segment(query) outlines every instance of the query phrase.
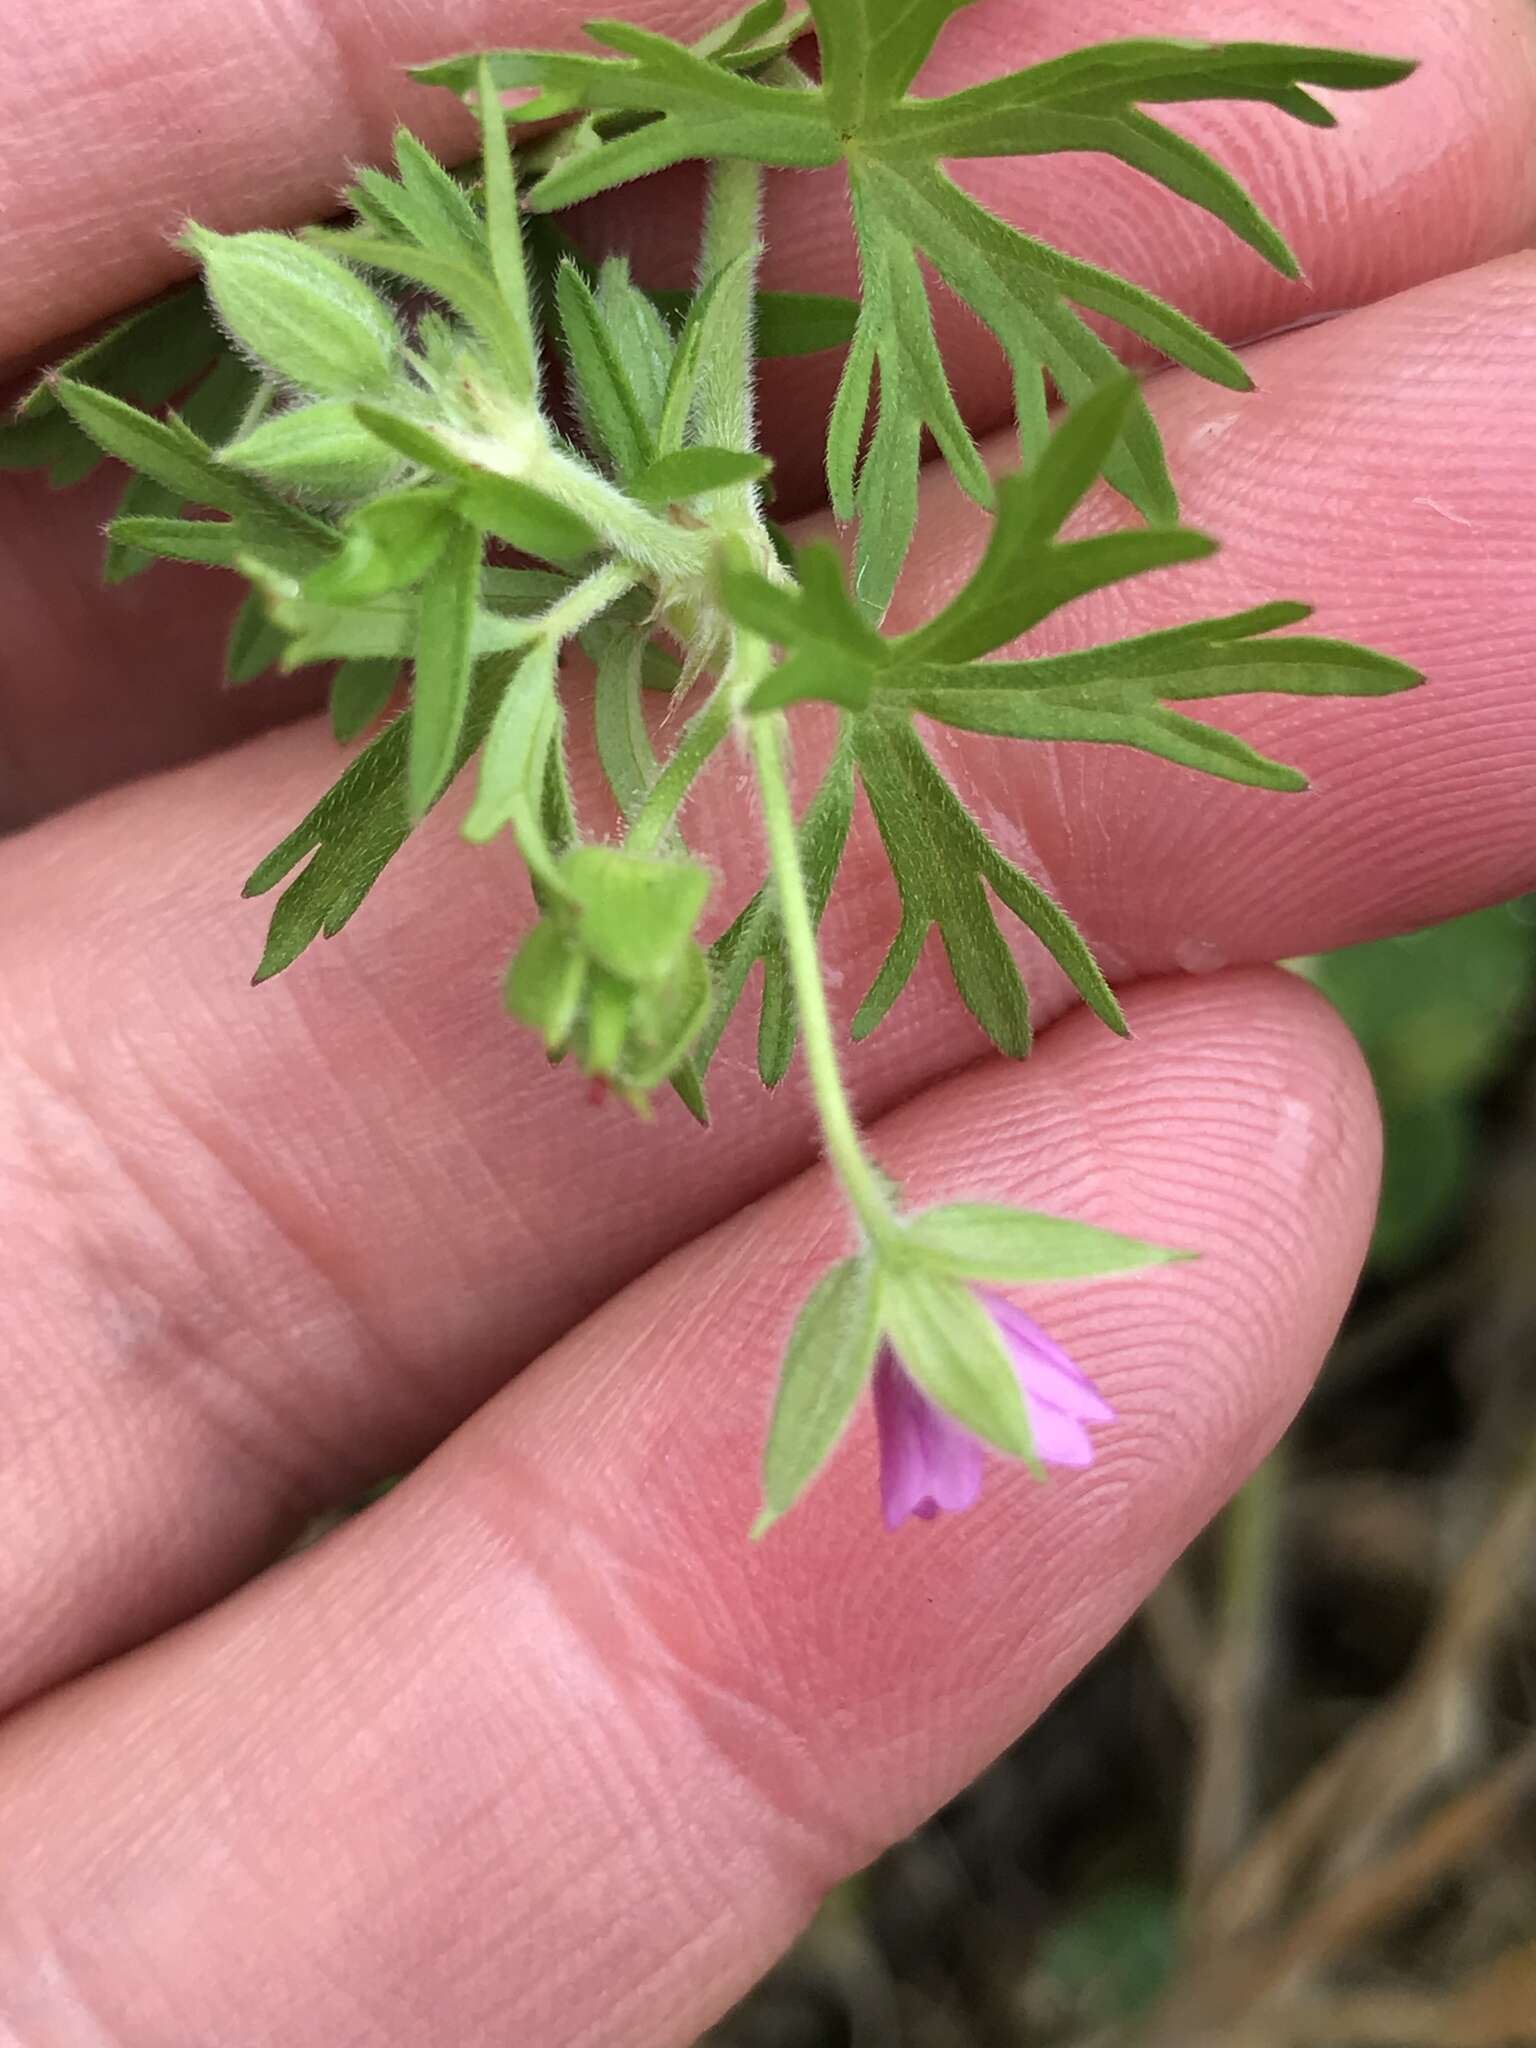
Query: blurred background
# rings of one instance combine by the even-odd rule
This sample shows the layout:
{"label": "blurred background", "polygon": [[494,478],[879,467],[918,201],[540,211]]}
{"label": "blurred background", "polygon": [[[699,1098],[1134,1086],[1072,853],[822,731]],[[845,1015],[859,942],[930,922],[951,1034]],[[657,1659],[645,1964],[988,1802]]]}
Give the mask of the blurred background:
{"label": "blurred background", "polygon": [[1368,1053],[1383,1104],[1387,1151],[1380,1225],[1356,1303],[1308,1407],[1279,1451],[1113,1645],[1010,1753],[930,1825],[834,1894],[801,1944],[702,2048],[1034,2048],[1034,2044],[1155,2044],[1155,2048],[1511,2048],[1536,2042],[1536,1460],[1536,897],[1411,936],[1297,963],[1342,1009]]}

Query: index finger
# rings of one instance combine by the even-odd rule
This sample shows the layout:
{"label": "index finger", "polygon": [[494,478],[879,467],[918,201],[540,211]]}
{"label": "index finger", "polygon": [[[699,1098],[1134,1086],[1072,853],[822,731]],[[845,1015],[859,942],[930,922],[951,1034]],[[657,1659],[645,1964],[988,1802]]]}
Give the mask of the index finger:
{"label": "index finger", "polygon": [[[6,31],[11,47],[0,73],[0,190],[6,198],[0,264],[8,288],[0,312],[0,362],[151,293],[187,267],[169,241],[191,209],[215,228],[298,222],[326,211],[350,161],[377,159],[402,121],[451,158],[469,153],[471,125],[449,94],[413,85],[403,67],[459,47],[572,42],[594,9],[584,0],[541,0],[539,7],[480,0],[288,0],[281,5],[195,0],[45,0]],[[715,0],[630,0],[631,17],[674,35],[696,35],[722,12]]]}
{"label": "index finger", "polygon": [[[486,0],[228,0],[37,0],[0,70],[0,276],[0,365],[155,291],[187,268],[171,241],[190,211],[218,229],[296,223],[327,211],[349,163],[383,156],[394,124],[405,122],[451,160],[471,149],[470,124],[448,94],[413,86],[402,67],[455,50],[509,43],[574,44],[597,0],[545,0],[537,7]],[[1536,16],[1525,0],[1422,0],[1407,19],[1364,20],[1357,0],[1270,0],[1245,12],[1245,36],[1317,44],[1376,44],[1420,59],[1420,74],[1391,93],[1353,96],[1341,135],[1328,142],[1267,108],[1210,105],[1171,110],[1176,124],[1231,165],[1292,238],[1314,289],[1300,297],[1189,208],[1171,233],[1175,297],[1209,318],[1206,272],[1227,278],[1235,255],[1253,280],[1251,309],[1229,338],[1244,339],[1310,308],[1352,305],[1520,244],[1536,201],[1536,158],[1526,144],[1536,56]],[[1146,13],[1120,0],[979,0],[943,38],[924,83],[944,90],[1084,44],[1147,31]],[[1117,164],[1091,163],[1086,195],[1067,156],[1027,183],[1034,230],[1142,277],[1148,235],[1143,181]],[[844,289],[847,236],[815,206],[796,236],[797,289]],[[690,39],[728,14],[733,0],[631,0],[624,13],[640,24]],[[1235,33],[1228,0],[1158,0],[1155,33],[1218,40]],[[1017,203],[1017,181],[980,162],[965,179],[989,205]],[[675,208],[651,206],[634,231],[675,248]],[[1406,199],[1428,160],[1436,167],[1435,203]]]}

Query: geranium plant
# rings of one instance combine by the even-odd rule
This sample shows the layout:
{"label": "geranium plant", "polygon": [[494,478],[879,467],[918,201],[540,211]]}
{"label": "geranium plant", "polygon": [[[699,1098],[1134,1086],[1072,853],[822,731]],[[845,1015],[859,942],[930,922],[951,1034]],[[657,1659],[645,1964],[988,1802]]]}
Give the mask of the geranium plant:
{"label": "geranium plant", "polygon": [[[765,1454],[763,1529],[799,1499],[873,1383],[887,1521],[966,1506],[980,1488],[984,1445],[1040,1466],[1086,1464],[1110,1411],[1073,1363],[1001,1289],[1118,1273],[1178,1255],[1070,1220],[976,1202],[913,1212],[870,1154],[850,1107],[818,958],[818,932],[863,790],[900,895],[900,922],[852,1027],[864,1039],[890,1014],[936,929],[963,1001],[1003,1054],[1028,1053],[1030,1010],[1007,930],[1033,932],[1110,1030],[1125,1029],[1115,994],[1068,915],[996,845],[934,760],[928,729],[1138,748],[1167,760],[1171,802],[1190,772],[1283,792],[1304,778],[1198,717],[1203,700],[1255,692],[1358,696],[1406,690],[1417,676],[1379,653],[1298,632],[1308,607],[1291,599],[1067,654],[1030,653],[1031,630],[1085,593],[1211,554],[1217,540],[1181,524],[1175,485],[1142,391],[1087,314],[1235,391],[1249,380],[1235,355],[1172,305],[1001,221],[951,174],[965,158],[1101,151],[1155,179],[1294,275],[1286,242],[1229,174],[1149,109],[1207,98],[1262,101],[1323,130],[1336,116],[1314,93],[1389,86],[1412,67],[1389,57],[1266,44],[1136,40],[1083,50],[938,98],[916,90],[925,59],[962,0],[762,0],[691,46],[615,21],[592,23],[590,52],[497,51],[434,65],[419,75],[473,101],[483,130],[479,162],[452,172],[402,133],[393,172],[360,171],[341,221],[303,234],[185,232],[203,276],[63,365],[28,397],[0,452],[72,482],[107,452],[137,472],[109,535],[109,579],[166,556],[236,572],[250,588],[229,643],[229,679],[334,662],[332,721],[355,758],[245,885],[277,896],[258,982],[342,930],[410,833],[461,777],[473,784],[462,831],[475,844],[509,837],[529,871],[540,915],[506,970],[505,1006],[549,1051],[642,1111],[665,1088],[707,1123],[709,1065],[760,967],[759,1069],[768,1088],[786,1080],[798,1046],[856,1241],[816,1287],[789,1339]],[[824,449],[830,502],[848,543],[795,549],[767,514],[772,470],[754,425],[758,361],[827,348],[846,350]],[[558,225],[575,203],[686,161],[708,166],[694,290],[647,290],[618,253],[594,261]],[[765,174],[837,166],[844,168],[862,279],[857,301],[760,289]],[[919,469],[930,446],[992,523],[970,579],[938,614],[902,633],[884,627],[916,522]],[[1016,387],[1020,466],[994,476],[957,405],[934,330],[928,273],[967,304],[1006,352]],[[746,906],[717,904],[708,848],[690,839],[689,796],[726,748],[751,764],[764,844],[762,885]],[[580,817],[567,770],[566,655],[579,647],[595,668],[595,742],[613,813]],[[836,723],[812,796],[797,816],[791,774],[810,704]],[[1074,515],[1102,478],[1126,501],[1121,525],[1072,537]]]}

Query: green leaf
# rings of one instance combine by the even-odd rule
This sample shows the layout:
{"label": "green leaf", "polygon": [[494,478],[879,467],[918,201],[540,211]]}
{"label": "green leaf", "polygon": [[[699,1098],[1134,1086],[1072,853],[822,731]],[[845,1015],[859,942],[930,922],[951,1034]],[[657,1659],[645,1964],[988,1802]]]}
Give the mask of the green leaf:
{"label": "green leaf", "polygon": [[905,1370],[931,1400],[971,1432],[1007,1454],[1034,1463],[1034,1436],[1020,1385],[997,1327],[969,1286],[902,1263],[886,1273],[880,1309],[885,1331]]}
{"label": "green leaf", "polygon": [[[910,485],[903,477],[894,501],[914,504],[921,429],[929,429],[961,487],[984,508],[992,504],[992,484],[969,428],[959,412],[936,341],[927,291],[911,241],[891,227],[877,206],[870,205],[865,178],[854,171],[849,183],[863,279],[862,321],[872,341],[872,356],[861,356],[856,375],[866,381],[865,360],[880,367],[880,392],[875,447],[881,447],[881,425],[886,429],[883,458],[870,454],[878,470],[898,446],[913,475]],[[891,522],[892,539],[884,532],[894,496],[885,482],[859,500],[861,558],[866,560],[882,548],[895,547],[894,566],[881,571],[876,586],[856,574],[856,584],[872,611],[883,610],[911,536],[911,523],[904,515]],[[862,418],[845,417],[837,421],[839,444],[863,425]],[[853,394],[842,402],[851,409]]]}
{"label": "green leaf", "polygon": [[797,1318],[784,1358],[764,1459],[763,1483],[764,1509],[752,1533],[758,1538],[795,1505],[836,1448],[874,1368],[880,1335],[881,1295],[880,1272],[874,1256],[868,1254],[836,1264],[819,1281]]}
{"label": "green leaf", "polygon": [[284,380],[319,397],[345,397],[389,390],[397,377],[401,342],[390,310],[349,267],[312,244],[267,231],[225,237],[194,226],[184,236],[185,245],[202,263],[211,299],[223,324],[240,343]]}
{"label": "green leaf", "polygon": [[727,564],[720,576],[721,595],[733,619],[788,651],[788,658],[756,689],[749,708],[759,715],[807,698],[820,698],[859,712],[869,704],[879,670],[891,657],[891,644],[881,639],[846,595],[838,553],[826,543],[813,543],[795,558],[796,586],[773,582],[747,566]]}
{"label": "green leaf", "polygon": [[56,365],[48,377],[34,387],[17,409],[20,421],[57,417],[61,407],[57,379],[86,384],[154,410],[172,400],[223,354],[226,345],[212,321],[201,289],[189,284],[136,311]]}
{"label": "green leaf", "polygon": [[905,1235],[910,1246],[955,1278],[999,1284],[1040,1284],[1143,1269],[1190,1256],[1124,1237],[1071,1219],[1013,1208],[973,1203],[926,1211],[912,1218]]}
{"label": "green leaf", "polygon": [[515,398],[531,399],[537,391],[537,346],[525,266],[522,229],[505,108],[492,85],[488,68],[483,59],[477,75],[477,102],[481,122],[486,241],[488,245],[492,277],[508,317],[498,336],[505,366],[515,372],[508,383]]}
{"label": "green leaf", "polygon": [[401,473],[400,459],[361,425],[351,404],[341,400],[328,400],[268,417],[220,453],[220,460],[228,466],[257,475],[291,490],[332,498],[364,498],[388,487]]}
{"label": "green leaf", "polygon": [[[757,960],[764,964],[758,1047],[758,1068],[765,1086],[776,1087],[788,1073],[798,1033],[792,974],[775,893],[771,881],[762,887],[712,949],[716,991],[713,1010],[695,1055],[700,1072],[706,1072]],[[799,849],[813,921],[820,928],[850,833],[854,802],[853,759],[848,724],[844,720],[831,761],[799,827]]]}
{"label": "green leaf", "polygon": [[763,359],[795,358],[849,345],[860,315],[857,300],[830,294],[766,292],[758,294],[755,339],[757,355]]}
{"label": "green leaf", "polygon": [[[54,488],[66,488],[82,480],[100,464],[100,450],[64,410],[56,385],[59,378],[104,390],[153,410],[172,400],[223,354],[227,345],[213,324],[200,288],[188,285],[130,315],[61,362],[25,396],[12,420],[0,420],[0,470],[48,469]],[[131,509],[147,512],[176,508],[145,504]]]}
{"label": "green leaf", "polygon": [[1218,547],[1211,537],[1183,528],[1122,531],[1067,543],[1033,541],[1028,532],[1031,513],[1028,479],[1017,477],[1000,480],[998,512],[983,561],[973,578],[937,618],[898,643],[905,662],[962,662],[1013,642],[1080,597],[1156,570],[1208,559]]}
{"label": "green leaf", "polygon": [[486,472],[461,485],[453,499],[461,515],[520,551],[558,565],[579,562],[599,545],[597,535],[579,516],[535,488],[520,481]]}
{"label": "green leaf", "polygon": [[327,558],[337,544],[333,529],[281,501],[261,485],[223,469],[206,446],[174,413],[159,421],[108,394],[62,380],[56,389],[70,416],[108,453],[162,483],[183,502],[198,502],[239,518],[245,540],[280,565],[301,574]]}
{"label": "green leaf", "polygon": [[1138,103],[1238,98],[1267,102],[1315,125],[1333,125],[1333,115],[1301,88],[1303,82],[1363,88],[1389,84],[1408,75],[1413,65],[1322,50],[1256,44],[1194,45],[1145,39],[1086,48],[943,98],[888,105],[875,130],[882,150],[950,159],[977,156],[1025,156],[1087,150],[1112,155],[1214,215],[1288,277],[1299,273],[1284,239],[1240,186],[1203,151],[1138,109]]}
{"label": "green leaf", "polygon": [[905,96],[948,20],[972,0],[871,0],[810,0],[810,12],[816,27],[822,58],[824,87],[832,119],[842,134],[848,137],[866,129],[872,116]]}
{"label": "green leaf", "polygon": [[[859,305],[856,299],[831,294],[759,292],[756,299],[755,352],[761,360],[796,358],[844,346],[850,342],[858,325]],[[690,311],[695,295],[684,291],[655,291],[645,294],[664,316],[681,326]]]}
{"label": "green leaf", "polygon": [[1070,919],[1029,877],[1002,856],[976,824],[909,725],[868,715],[855,721],[855,747],[859,769],[901,897],[901,924],[884,963],[854,1022],[854,1037],[864,1039],[881,1023],[916,968],[928,931],[937,924],[959,993],[995,1045],[1010,1056],[1023,1057],[1030,1045],[1029,1003],[1025,987],[988,902],[988,889],[1040,939],[1095,1013],[1116,1032],[1127,1030],[1117,1002]]}
{"label": "green leaf", "polygon": [[[1228,780],[1281,791],[1305,788],[1301,774],[1260,754],[1232,735],[1164,710],[1163,701],[1198,700],[1224,695],[1378,696],[1413,688],[1421,679],[1415,670],[1374,651],[1316,637],[1259,638],[1309,615],[1306,606],[1281,603],[1064,655],[1009,662],[906,665],[899,651],[880,679],[883,703],[908,707],[956,728],[1004,737],[1127,745]],[[924,629],[897,648],[922,645]]]}
{"label": "green leaf", "polygon": [[469,708],[475,627],[484,539],[477,527],[456,521],[449,533],[441,560],[429,574],[421,592],[412,702],[413,713],[408,768],[408,801],[411,820],[417,822],[435,801],[455,769],[462,732]]}
{"label": "green leaf", "polygon": [[[1333,119],[1306,85],[1358,91],[1392,83],[1413,67],[1395,60],[1281,46],[1144,39],[1083,50],[945,98],[915,98],[908,90],[941,29],[963,0],[823,0],[811,10],[823,48],[820,90],[735,77],[707,53],[619,23],[593,25],[618,58],[534,51],[497,53],[489,62],[495,87],[540,91],[527,116],[591,109],[578,135],[555,151],[530,203],[550,211],[687,157],[737,157],[761,164],[810,167],[846,158],[853,178],[866,273],[866,295],[829,441],[829,479],[838,516],[852,517],[859,440],[878,346],[883,356],[880,416],[861,488],[858,594],[872,617],[882,613],[912,532],[920,420],[926,415],[961,480],[980,496],[984,488],[969,435],[941,394],[915,260],[920,252],[1002,342],[1021,392],[1026,451],[1033,448],[1045,372],[1070,403],[1103,381],[1116,360],[1077,308],[1117,321],[1172,358],[1235,390],[1249,386],[1242,364],[1219,340],[1152,294],[1017,231],[962,192],[941,168],[950,157],[1096,151],[1112,154],[1214,214],[1281,268],[1291,268],[1290,252],[1251,199],[1215,161],[1141,109],[1140,102],[1231,98],[1263,100],[1310,124]],[[1106,473],[1152,521],[1171,521],[1178,509],[1156,425],[1138,397]],[[455,60],[417,75],[464,90],[475,82],[472,60]]]}
{"label": "green leaf", "polygon": [[661,457],[647,465],[630,483],[630,494],[644,503],[668,505],[730,487],[759,482],[769,474],[773,464],[761,455],[717,447],[691,446]]}
{"label": "green leaf", "polygon": [[[258,984],[286,969],[318,936],[333,937],[342,929],[366,897],[385,866],[411,832],[406,803],[406,774],[412,713],[406,711],[365,748],[299,826],[256,869],[244,887],[247,898],[264,894],[286,879],[309,856],[308,864],[283,893],[272,916],[265,952],[255,978]],[[482,740],[507,684],[514,660],[484,664],[475,678],[469,715],[460,734],[457,765],[461,767]]]}
{"label": "green leaf", "polygon": [[595,454],[609,459],[620,479],[629,480],[642,473],[654,458],[654,445],[641,403],[604,320],[598,301],[574,264],[565,261],[557,276],[556,297],[576,402]]}
{"label": "green leaf", "polygon": [[330,692],[330,714],[333,733],[339,743],[348,744],[377,722],[388,708],[399,686],[402,670],[400,663],[389,660],[352,660],[341,665],[333,679]]}
{"label": "green leaf", "polygon": [[252,593],[243,603],[233,623],[225,654],[224,675],[228,686],[242,686],[257,680],[271,671],[281,660],[287,644],[286,635],[272,619],[260,594]]}
{"label": "green leaf", "polygon": [[[771,88],[748,79],[667,38],[618,23],[591,23],[592,32],[623,55],[611,58],[545,51],[501,51],[488,57],[493,88],[500,92],[540,87],[543,97],[520,116],[581,106],[597,113],[624,112],[661,116],[557,162],[532,190],[528,203],[537,212],[555,212],[613,186],[681,161],[734,155],[765,163],[804,167],[834,163],[841,152],[816,93]],[[417,80],[467,92],[477,80],[476,60],[462,57],[415,71]]]}
{"label": "green leaf", "polygon": [[[225,354],[190,394],[181,411],[182,423],[209,447],[228,440],[243,425],[262,387],[256,372],[238,356]],[[130,479],[117,506],[117,517],[174,516],[184,511],[186,502],[178,492],[141,473]],[[122,583],[149,566],[151,556],[109,542],[103,569],[104,582],[111,587]]]}
{"label": "green leaf", "polygon": [[504,694],[482,756],[477,794],[463,828],[465,838],[483,844],[514,823],[521,839],[533,841],[535,853],[550,835],[539,824],[553,752],[559,739],[560,715],[555,689],[558,650],[548,638],[532,642]]}
{"label": "green leaf", "polygon": [[112,546],[141,555],[233,569],[245,547],[238,524],[232,521],[129,516],[116,518],[107,529]]}
{"label": "green leaf", "polygon": [[73,486],[95,471],[103,458],[100,450],[61,409],[36,418],[0,418],[0,472],[46,471],[51,486],[57,490]]}
{"label": "green leaf", "polygon": [[604,633],[595,663],[594,723],[598,757],[621,815],[631,821],[638,813],[659,769],[642,712],[642,673],[647,641],[647,628],[642,624]]}

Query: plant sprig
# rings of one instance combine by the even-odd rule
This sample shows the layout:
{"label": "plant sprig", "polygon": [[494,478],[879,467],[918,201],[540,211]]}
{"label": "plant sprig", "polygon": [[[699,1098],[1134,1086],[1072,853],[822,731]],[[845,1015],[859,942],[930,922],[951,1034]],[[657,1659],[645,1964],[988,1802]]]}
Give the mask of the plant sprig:
{"label": "plant sprig", "polygon": [[[1183,525],[1153,413],[1086,315],[1114,320],[1172,359],[1235,390],[1249,383],[1240,359],[1171,304],[1002,221],[963,190],[946,167],[965,158],[1091,151],[1116,157],[1217,218],[1286,275],[1296,268],[1282,237],[1232,177],[1147,108],[1214,97],[1261,102],[1319,128],[1335,116],[1312,92],[1384,87],[1412,68],[1394,59],[1308,48],[1138,39],[1078,52],[933,99],[913,90],[937,36],[971,0],[813,0],[803,13],[763,0],[690,46],[614,21],[590,25],[602,54],[522,50],[449,60],[417,75],[470,96],[482,122],[480,163],[456,175],[402,133],[393,174],[365,168],[347,194],[348,219],[302,235],[187,233],[207,290],[177,292],[59,367],[0,433],[0,464],[42,467],[64,485],[110,454],[137,472],[109,534],[109,580],[160,557],[236,571],[249,588],[227,652],[229,679],[333,661],[332,726],[361,752],[245,886],[251,896],[279,888],[258,982],[345,927],[417,825],[472,768],[464,834],[478,844],[510,833],[532,881],[540,915],[506,974],[506,1006],[547,1048],[642,1108],[667,1083],[704,1119],[707,1070],[760,962],[759,1070],[776,1086],[801,1045],[829,1156],[861,1245],[816,1291],[790,1349],[767,1459],[768,1521],[788,1508],[826,1458],[878,1357],[893,1356],[948,1421],[1016,1456],[1034,1455],[1029,1395],[1046,1382],[973,1287],[1126,1270],[1164,1256],[1073,1222],[972,1205],[914,1217],[868,1154],[845,1091],[817,945],[863,789],[902,907],[890,948],[852,1026],[863,1038],[889,1015],[936,929],[962,999],[1002,1052],[1028,1051],[1029,1001],[998,908],[1036,935],[1107,1026],[1125,1028],[1115,995],[1067,912],[1001,852],[938,766],[916,720],[1004,738],[1129,746],[1184,769],[1278,793],[1304,787],[1300,773],[1181,708],[1231,694],[1370,696],[1411,687],[1414,673],[1381,654],[1297,632],[1308,608],[1285,599],[1064,655],[1017,648],[1044,620],[1091,593],[1210,556],[1217,541]],[[772,466],[756,431],[756,366],[765,354],[847,349],[824,452],[831,501],[852,548],[789,548],[767,518]],[[590,260],[551,217],[594,194],[690,159],[710,166],[696,288],[682,295],[644,289],[620,255]],[[764,171],[843,165],[862,282],[857,301],[759,290]],[[925,434],[991,525],[970,579],[933,618],[901,634],[882,625],[915,529]],[[691,842],[690,798],[721,747],[735,743],[753,767],[767,839],[766,871],[745,910],[706,948],[713,869]],[[940,353],[923,263],[993,331],[1017,379],[1022,466],[1000,477],[984,462]],[[593,736],[613,815],[583,819],[573,797],[562,661],[578,645],[596,664]],[[832,706],[837,732],[816,796],[797,820],[790,796],[795,730],[807,702]],[[1147,523],[1074,536],[1071,522],[1105,478]],[[653,691],[690,705],[656,734],[645,707]],[[820,42],[819,82],[793,56],[807,28]]]}

